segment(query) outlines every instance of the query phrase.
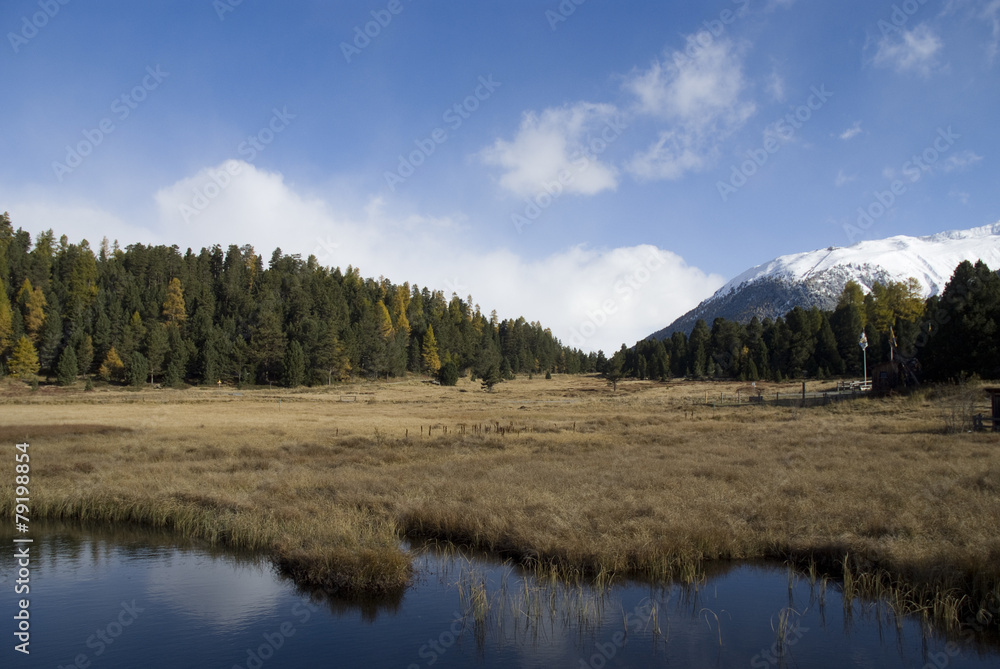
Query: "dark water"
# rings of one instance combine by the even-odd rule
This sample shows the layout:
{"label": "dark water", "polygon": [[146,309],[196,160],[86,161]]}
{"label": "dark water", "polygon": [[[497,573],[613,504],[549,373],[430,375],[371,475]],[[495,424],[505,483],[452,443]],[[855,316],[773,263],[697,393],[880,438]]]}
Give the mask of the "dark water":
{"label": "dark water", "polygon": [[[424,552],[417,558],[418,577],[400,599],[362,604],[338,601],[302,592],[260,560],[171,543],[157,535],[120,532],[113,534],[52,526],[33,535],[30,583],[30,656],[14,651],[17,569],[11,535],[0,537],[5,549],[0,571],[0,611],[3,667],[204,667],[253,669],[287,667],[595,667],[934,667],[1000,667],[996,648],[968,638],[946,640],[923,628],[919,620],[897,620],[885,606],[856,603],[847,612],[836,586],[822,587],[779,567],[743,564],[720,570],[696,586],[620,585],[598,592],[588,587],[542,584],[512,568],[483,559]],[[786,621],[783,636],[774,631],[783,615]]]}

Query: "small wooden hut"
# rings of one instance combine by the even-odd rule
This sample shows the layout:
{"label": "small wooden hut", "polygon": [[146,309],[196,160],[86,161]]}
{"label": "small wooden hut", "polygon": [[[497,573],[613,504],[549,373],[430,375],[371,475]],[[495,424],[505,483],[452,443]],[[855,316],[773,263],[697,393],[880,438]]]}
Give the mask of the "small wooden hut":
{"label": "small wooden hut", "polygon": [[1000,432],[1000,387],[988,387],[984,389],[991,396],[992,420],[992,430],[995,432]]}

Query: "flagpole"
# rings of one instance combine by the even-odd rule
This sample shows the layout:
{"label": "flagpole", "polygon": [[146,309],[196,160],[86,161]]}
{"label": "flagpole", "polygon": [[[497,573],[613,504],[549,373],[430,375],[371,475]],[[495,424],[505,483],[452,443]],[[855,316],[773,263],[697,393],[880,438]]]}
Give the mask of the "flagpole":
{"label": "flagpole", "polygon": [[867,352],[868,342],[867,337],[864,331],[861,334],[859,341],[859,345],[863,351],[864,367],[864,380],[863,389],[867,389]]}

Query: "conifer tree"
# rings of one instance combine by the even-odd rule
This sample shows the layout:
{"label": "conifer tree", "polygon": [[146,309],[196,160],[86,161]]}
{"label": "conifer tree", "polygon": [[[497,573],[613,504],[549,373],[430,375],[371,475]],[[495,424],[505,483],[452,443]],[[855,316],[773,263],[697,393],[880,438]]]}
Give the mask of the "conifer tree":
{"label": "conifer tree", "polygon": [[623,368],[625,356],[624,344],[622,349],[614,354],[607,364],[605,369],[604,376],[610,386],[612,387],[614,393],[617,389],[617,384],[623,376]]}
{"label": "conifer tree", "polygon": [[122,337],[117,348],[120,356],[125,360],[130,359],[133,352],[137,350],[145,337],[146,333],[146,329],[138,312],[134,311],[124,329]]}
{"label": "conifer tree", "polygon": [[492,392],[495,385],[502,382],[504,380],[500,370],[500,366],[499,363],[493,362],[483,374],[482,379],[482,388],[488,392]]}
{"label": "conifer tree", "polygon": [[379,300],[376,306],[376,314],[379,324],[379,333],[386,342],[392,337],[394,330],[388,309],[382,300]]}
{"label": "conifer tree", "polygon": [[2,356],[13,343],[13,317],[10,303],[2,277],[0,277],[0,356]]}
{"label": "conifer tree", "polygon": [[459,372],[458,368],[453,360],[450,359],[442,365],[438,375],[438,379],[442,386],[456,386],[459,376]]}
{"label": "conifer tree", "polygon": [[130,357],[129,364],[127,371],[127,380],[129,384],[135,387],[139,387],[144,384],[149,373],[149,367],[148,362],[144,355],[139,351],[135,351]]}
{"label": "conifer tree", "polygon": [[60,386],[68,386],[73,384],[76,380],[78,368],[78,361],[73,346],[67,345],[63,350],[59,358],[56,371],[57,375],[57,381]]}
{"label": "conifer tree", "polygon": [[105,358],[98,371],[98,376],[105,381],[113,381],[120,382],[124,380],[125,370],[124,364],[113,345],[109,350]]}
{"label": "conifer tree", "polygon": [[168,333],[161,323],[152,323],[147,332],[144,348],[148,367],[149,381],[151,385],[154,383],[154,376],[161,374],[163,370],[163,366],[168,348]]}
{"label": "conifer tree", "polygon": [[186,343],[181,336],[179,327],[169,324],[166,328],[167,336],[167,358],[164,372],[163,383],[170,387],[177,387],[182,384],[188,359],[188,351]]}
{"label": "conifer tree", "polygon": [[429,326],[427,331],[424,336],[422,347],[422,359],[425,370],[430,374],[437,374],[441,367],[441,364],[438,353],[437,342],[434,333],[433,326]]}
{"label": "conifer tree", "polygon": [[305,375],[305,357],[302,347],[298,341],[292,341],[286,350],[283,367],[283,377],[284,385],[291,388],[301,385]]}
{"label": "conifer tree", "polygon": [[34,344],[38,344],[46,317],[45,310],[47,303],[43,291],[39,288],[33,288],[30,280],[26,278],[17,296],[18,302],[22,305],[25,329]]}
{"label": "conifer tree", "polygon": [[317,347],[315,364],[327,375],[327,385],[331,384],[334,377],[339,381],[345,381],[349,375],[350,363],[346,354],[346,348],[337,335],[336,327],[331,325],[327,327],[325,332],[321,336]]}
{"label": "conifer tree", "polygon": [[170,280],[167,289],[167,295],[163,305],[163,314],[168,324],[174,324],[178,325],[184,322],[187,318],[185,301],[183,295],[183,291],[180,279],[175,277]]}
{"label": "conifer tree", "polygon": [[76,355],[78,363],[78,374],[83,375],[89,374],[93,365],[94,355],[94,349],[91,335],[86,335],[80,342],[76,350]]}
{"label": "conifer tree", "polygon": [[8,367],[12,376],[26,380],[36,374],[40,368],[37,352],[30,340],[27,336],[22,336],[15,346],[10,359],[8,363]]}

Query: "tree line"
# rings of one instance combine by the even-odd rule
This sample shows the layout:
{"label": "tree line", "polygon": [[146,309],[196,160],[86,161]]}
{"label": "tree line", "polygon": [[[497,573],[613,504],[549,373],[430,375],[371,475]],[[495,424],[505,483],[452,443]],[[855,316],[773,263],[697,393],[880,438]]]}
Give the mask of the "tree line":
{"label": "tree line", "polygon": [[859,341],[863,332],[868,342],[867,361],[869,366],[894,358],[917,361],[924,379],[947,380],[976,374],[984,378],[1000,378],[1000,276],[979,260],[975,265],[967,261],[960,264],[941,293],[924,300],[917,280],[875,285],[867,295],[856,282],[848,281],[834,310],[794,308],[783,317],[741,323],[717,317],[710,326],[702,318],[689,334],[677,331],[664,340],[645,340],[615,353],[602,371],[615,382],[622,377],[664,380],[671,377],[740,379],[745,381],[862,376],[865,362]]}
{"label": "tree line", "polygon": [[220,382],[241,384],[324,385],[356,378],[391,378],[414,372],[432,375],[453,385],[461,373],[487,378],[491,384],[525,373],[576,373],[597,371],[604,357],[563,346],[541,323],[484,315],[472,299],[382,279],[363,278],[357,268],[323,268],[313,256],[286,255],[276,248],[266,264],[250,245],[215,246],[182,253],[177,246],[119,245],[103,240],[95,252],[86,240],[74,244],[48,230],[32,236],[0,216],[0,373],[33,380],[38,373],[68,384],[82,377],[96,377],[112,383],[213,384]]}

